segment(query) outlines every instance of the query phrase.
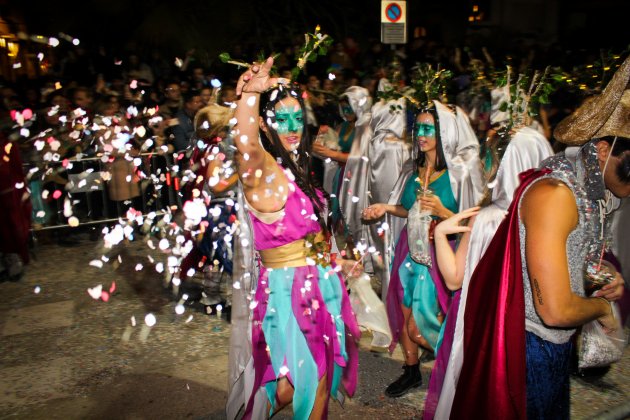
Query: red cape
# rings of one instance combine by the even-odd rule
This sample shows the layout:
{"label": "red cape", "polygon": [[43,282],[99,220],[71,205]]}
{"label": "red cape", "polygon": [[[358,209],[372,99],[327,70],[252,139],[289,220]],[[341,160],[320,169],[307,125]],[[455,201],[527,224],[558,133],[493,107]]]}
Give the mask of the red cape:
{"label": "red cape", "polygon": [[530,170],[520,174],[521,183],[515,194],[507,215],[499,227],[487,250],[477,266],[471,278],[464,318],[464,358],[451,412],[451,419],[478,418],[507,419],[526,419],[525,316],[524,295],[519,230],[518,204],[527,186],[550,171],[546,170]]}

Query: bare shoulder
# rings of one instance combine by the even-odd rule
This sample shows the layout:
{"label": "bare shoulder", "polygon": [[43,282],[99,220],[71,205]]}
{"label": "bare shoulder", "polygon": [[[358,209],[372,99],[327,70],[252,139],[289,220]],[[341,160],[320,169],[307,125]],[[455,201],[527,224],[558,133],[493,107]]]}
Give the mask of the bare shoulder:
{"label": "bare shoulder", "polygon": [[557,224],[560,227],[574,228],[577,224],[578,220],[577,206],[573,192],[566,184],[559,180],[547,178],[537,182],[529,188],[523,197],[520,209],[520,216],[526,226],[533,223],[545,226]]}

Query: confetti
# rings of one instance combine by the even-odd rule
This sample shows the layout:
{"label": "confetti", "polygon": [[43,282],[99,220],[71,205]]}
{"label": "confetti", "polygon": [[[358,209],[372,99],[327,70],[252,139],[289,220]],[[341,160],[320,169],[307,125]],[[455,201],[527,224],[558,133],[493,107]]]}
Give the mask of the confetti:
{"label": "confetti", "polygon": [[157,321],[155,315],[154,315],[151,313],[150,313],[145,316],[145,324],[150,327],[153,327],[156,323]]}
{"label": "confetti", "polygon": [[102,285],[99,285],[93,288],[88,288],[87,291],[90,296],[94,299],[96,300],[100,299],[100,298],[102,294]]}
{"label": "confetti", "polygon": [[91,261],[90,261],[89,265],[92,266],[99,268],[102,268],[103,266],[103,261],[99,260],[93,260]]}

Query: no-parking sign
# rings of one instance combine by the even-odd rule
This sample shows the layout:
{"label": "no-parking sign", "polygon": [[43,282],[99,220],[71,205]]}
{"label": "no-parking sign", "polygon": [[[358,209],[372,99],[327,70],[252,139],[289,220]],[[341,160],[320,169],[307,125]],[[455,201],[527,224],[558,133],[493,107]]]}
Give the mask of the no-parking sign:
{"label": "no-parking sign", "polygon": [[381,0],[381,42],[387,44],[403,44],[407,42],[406,29],[406,1],[401,1]]}

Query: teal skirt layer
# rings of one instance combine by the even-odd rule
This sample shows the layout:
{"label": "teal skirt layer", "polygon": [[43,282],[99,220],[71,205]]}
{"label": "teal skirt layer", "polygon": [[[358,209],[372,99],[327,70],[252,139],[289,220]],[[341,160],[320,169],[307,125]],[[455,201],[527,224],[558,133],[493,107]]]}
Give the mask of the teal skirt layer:
{"label": "teal skirt layer", "polygon": [[[341,313],[343,293],[339,279],[328,269],[318,266],[318,278],[313,277],[304,282],[304,287],[319,287],[326,308],[319,308],[319,303],[309,302],[299,296],[292,296],[293,286],[296,269],[291,268],[268,270],[268,283],[266,291],[269,295],[267,307],[263,320],[262,328],[268,348],[272,370],[265,375],[265,385],[271,408],[270,416],[274,410],[278,379],[286,376],[294,388],[293,407],[295,419],[308,419],[314,405],[318,384],[327,370],[324,355],[312,355],[307,340],[296,319],[295,311],[308,311],[326,309],[335,322],[336,337],[327,337],[323,334],[322,340],[337,340],[335,360],[330,394],[336,398],[344,367],[347,360],[345,328]],[[319,328],[314,324],[312,328]]]}
{"label": "teal skirt layer", "polygon": [[416,324],[420,333],[437,353],[441,340],[442,332],[442,325],[439,321],[437,316],[440,312],[436,288],[428,268],[424,265],[416,263],[408,253],[405,259],[399,267],[398,272],[403,290],[403,305],[411,310]]}

